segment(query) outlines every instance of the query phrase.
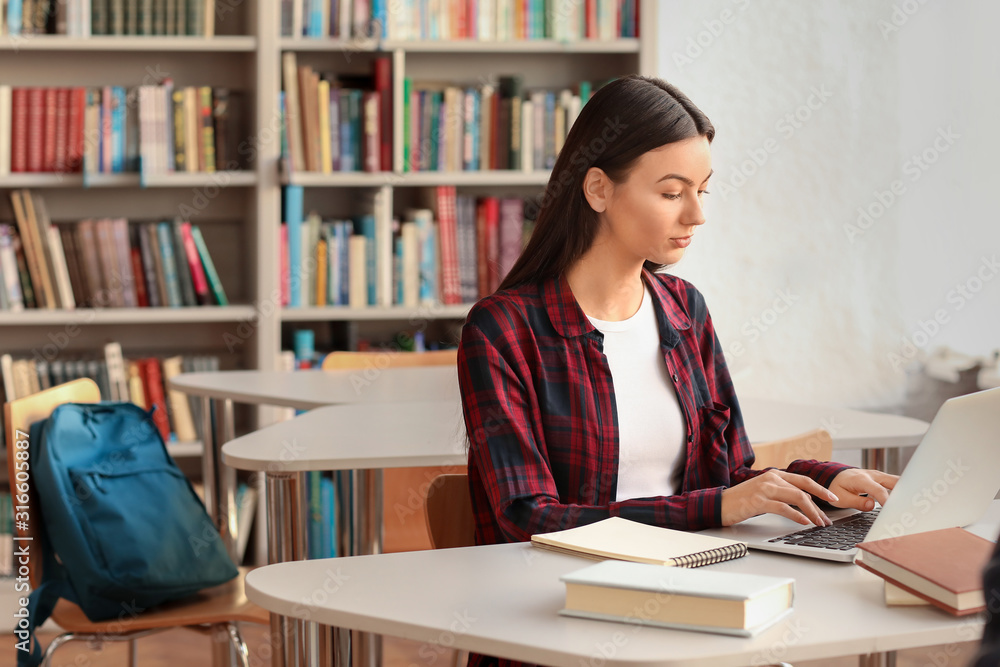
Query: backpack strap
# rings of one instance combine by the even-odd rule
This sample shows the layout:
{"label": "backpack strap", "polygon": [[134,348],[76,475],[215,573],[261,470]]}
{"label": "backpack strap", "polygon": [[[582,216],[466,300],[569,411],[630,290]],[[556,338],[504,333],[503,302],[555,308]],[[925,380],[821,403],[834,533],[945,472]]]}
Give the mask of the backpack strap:
{"label": "backpack strap", "polygon": [[36,667],[42,662],[42,651],[35,632],[51,615],[60,598],[64,598],[74,603],[79,603],[76,594],[68,579],[65,568],[57,561],[49,547],[43,551],[43,580],[40,586],[31,592],[28,599],[26,636],[27,647],[24,651],[19,648],[17,656],[17,667]]}

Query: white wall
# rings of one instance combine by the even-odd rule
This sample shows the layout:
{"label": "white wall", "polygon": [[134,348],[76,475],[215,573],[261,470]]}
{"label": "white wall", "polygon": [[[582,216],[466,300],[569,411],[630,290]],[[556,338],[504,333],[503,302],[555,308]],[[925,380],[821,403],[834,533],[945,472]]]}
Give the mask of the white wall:
{"label": "white wall", "polygon": [[[1000,228],[988,202],[997,134],[985,116],[996,108],[996,52],[986,45],[987,31],[995,24],[972,9],[989,3],[894,0],[800,2],[793,0],[663,0],[659,10],[659,75],[677,85],[712,119],[717,132],[713,147],[713,175],[707,207],[708,219],[685,258],[671,270],[691,281],[705,293],[740,392],[794,400],[862,406],[888,406],[901,404],[906,384],[905,363],[893,365],[894,355],[907,362],[903,341],[940,308],[957,308],[946,301],[947,290],[974,274],[981,255],[1000,251]],[[1000,279],[989,283],[926,342],[929,346],[949,344],[969,353],[984,354],[1000,346]],[[938,141],[938,161],[928,170],[915,172],[907,160],[912,153],[934,148],[936,132],[950,127],[961,138]],[[859,210],[871,207],[876,215],[859,220]],[[909,2],[912,16],[893,8]],[[982,62],[962,68],[975,54]]]}

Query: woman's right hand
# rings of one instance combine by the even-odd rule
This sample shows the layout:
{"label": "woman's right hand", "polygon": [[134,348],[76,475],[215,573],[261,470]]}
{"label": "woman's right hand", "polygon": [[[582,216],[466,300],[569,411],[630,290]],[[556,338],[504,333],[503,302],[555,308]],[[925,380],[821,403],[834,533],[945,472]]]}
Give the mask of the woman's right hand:
{"label": "woman's right hand", "polygon": [[835,503],[838,499],[834,494],[807,476],[771,469],[723,491],[722,496],[722,522],[724,526],[732,525],[754,516],[765,513],[778,514],[804,525],[812,523],[819,526],[830,525],[832,521],[815,505],[812,495]]}

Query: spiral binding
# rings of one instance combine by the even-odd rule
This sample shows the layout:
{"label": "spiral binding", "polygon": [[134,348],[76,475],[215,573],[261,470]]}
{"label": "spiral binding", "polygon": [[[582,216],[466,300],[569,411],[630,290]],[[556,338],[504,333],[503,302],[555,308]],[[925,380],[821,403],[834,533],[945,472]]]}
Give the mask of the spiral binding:
{"label": "spiral binding", "polygon": [[744,543],[733,544],[673,559],[674,565],[678,567],[693,568],[716,563],[745,556],[747,553],[747,545]]}

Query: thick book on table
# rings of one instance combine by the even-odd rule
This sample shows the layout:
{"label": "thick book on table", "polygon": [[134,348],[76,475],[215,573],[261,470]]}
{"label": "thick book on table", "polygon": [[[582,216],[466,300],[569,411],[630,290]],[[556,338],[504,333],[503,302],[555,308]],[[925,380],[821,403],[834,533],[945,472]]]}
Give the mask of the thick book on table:
{"label": "thick book on table", "polygon": [[921,533],[866,542],[857,545],[861,552],[855,562],[894,585],[956,616],[962,616],[983,611],[985,606],[982,584],[982,573],[994,549],[993,543],[961,528],[949,528]]}
{"label": "thick book on table", "polygon": [[771,626],[791,612],[794,599],[794,580],[790,578],[681,568],[663,568],[655,565],[617,561],[606,561],[560,577],[566,585],[566,604],[560,615],[750,637]]}
{"label": "thick book on table", "polygon": [[531,541],[535,546],[568,554],[597,559],[612,559],[679,567],[697,567],[744,556],[747,552],[747,545],[742,542],[659,527],[641,523],[618,517],[612,517],[595,523],[565,530],[533,535]]}

